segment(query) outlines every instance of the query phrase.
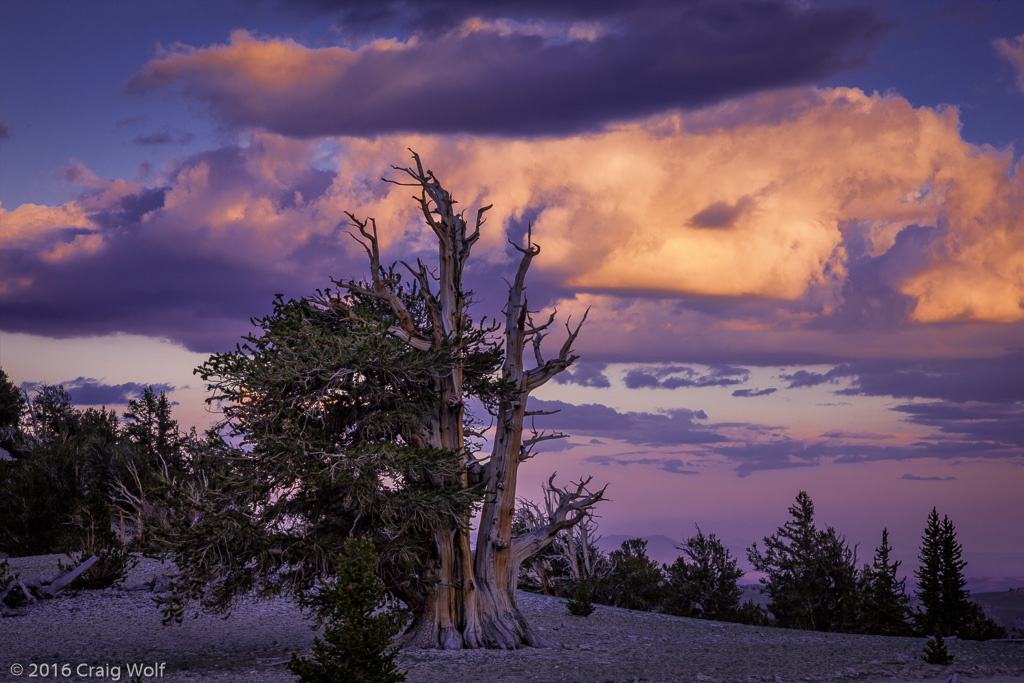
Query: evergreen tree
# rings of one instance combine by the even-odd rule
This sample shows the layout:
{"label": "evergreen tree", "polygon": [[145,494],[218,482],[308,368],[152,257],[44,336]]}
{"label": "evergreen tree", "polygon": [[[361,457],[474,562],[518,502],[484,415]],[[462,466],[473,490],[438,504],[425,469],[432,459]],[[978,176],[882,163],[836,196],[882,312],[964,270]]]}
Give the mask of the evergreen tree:
{"label": "evergreen tree", "polygon": [[[559,435],[523,435],[529,395],[576,361],[573,347],[584,320],[569,328],[563,345],[545,360],[540,347],[555,319],[535,320],[523,294],[528,270],[540,250],[528,232],[526,245],[512,245],[521,254],[499,321],[474,318],[462,274],[490,206],[478,208],[474,226],[450,194],[414,152],[414,166],[394,169],[412,186],[419,213],[436,238],[436,269],[425,262],[383,264],[375,220],[350,217],[353,236],[369,260],[369,279],[334,279],[334,287],[294,301],[278,296],[269,315],[252,320],[256,330],[232,351],[213,355],[196,370],[224,414],[193,485],[170,487],[165,500],[175,509],[159,539],[180,570],[164,616],[178,620],[189,607],[220,612],[247,592],[300,594],[316,586],[347,536],[370,537],[377,547],[387,591],[407,605],[413,618],[402,638],[423,648],[515,648],[542,642],[516,604],[516,580],[521,561],[543,550],[560,532],[584,521],[605,490],[590,491],[588,476],[568,487],[554,487],[554,507],[541,526],[514,535],[512,528],[518,471],[535,444]],[[470,409],[481,403],[494,420],[490,454],[478,455],[483,444],[472,438],[484,421]]]}
{"label": "evergreen tree", "polygon": [[737,582],[744,574],[737,566],[737,561],[713,533],[706,537],[698,526],[697,535],[687,539],[683,545],[678,547],[684,553],[671,566],[667,566],[668,582],[666,588],[665,611],[674,615],[721,620],[731,620],[735,617],[742,593]]}
{"label": "evergreen tree", "polygon": [[24,407],[24,399],[19,389],[9,378],[5,371],[0,366],[0,447],[12,436],[19,423]]}
{"label": "evergreen tree", "polygon": [[930,639],[927,642],[921,657],[927,663],[936,665],[947,666],[953,663],[954,658],[948,651],[942,638],[936,634]]}
{"label": "evergreen tree", "polygon": [[170,403],[165,393],[161,392],[158,397],[151,386],[145,388],[140,398],[130,400],[124,416],[123,434],[135,447],[140,455],[154,465],[161,461],[178,470],[184,469],[180,461],[184,436],[179,429],[177,421],[172,418]]}
{"label": "evergreen tree", "polygon": [[576,580],[572,596],[567,602],[567,607],[570,613],[575,616],[587,617],[594,612],[595,608],[592,602],[592,597],[591,584],[594,580],[589,577],[584,577]]}
{"label": "evergreen tree", "polygon": [[966,581],[962,572],[967,563],[961,559],[963,549],[956,539],[955,527],[946,515],[941,521],[934,506],[927,520],[919,556],[920,565],[915,573],[918,583],[917,595],[920,606],[914,617],[919,631],[924,635],[952,636],[959,632],[970,612],[969,594],[965,589]]}
{"label": "evergreen tree", "polygon": [[789,511],[792,517],[771,536],[764,538],[765,550],[761,552],[756,542],[748,549],[748,558],[755,569],[768,575],[762,579],[763,591],[771,597],[769,607],[779,626],[822,631],[842,631],[854,628],[858,604],[856,555],[832,527],[818,531],[813,520],[814,506],[806,492],[801,491]]}
{"label": "evergreen tree", "polygon": [[892,548],[889,544],[887,528],[883,528],[881,545],[876,549],[872,565],[865,565],[861,581],[862,606],[860,627],[864,633],[896,636],[909,634],[910,626],[907,620],[909,613],[909,598],[905,590],[906,579],[896,577],[901,561],[889,561]]}
{"label": "evergreen tree", "polygon": [[310,601],[325,624],[324,639],[314,638],[313,658],[299,658],[293,654],[288,667],[304,683],[395,683],[406,680],[394,661],[396,653],[394,639],[401,629],[401,615],[387,604],[385,587],[377,576],[378,560],[372,543],[365,539],[347,538],[337,559],[337,572],[335,580],[325,587]]}
{"label": "evergreen tree", "polygon": [[957,541],[955,528],[949,517],[944,515],[942,523],[941,548],[941,589],[942,599],[941,612],[946,620],[942,627],[951,629],[946,635],[952,635],[959,632],[964,624],[970,611],[969,593],[966,589],[966,581],[963,571],[967,563],[962,560],[962,545]]}
{"label": "evergreen tree", "polygon": [[648,558],[646,551],[648,542],[640,538],[632,538],[623,542],[620,548],[611,552],[609,558],[614,568],[608,575],[601,578],[597,583],[597,602],[623,608],[649,611],[662,602],[664,577],[658,563]]}
{"label": "evergreen tree", "polygon": [[[70,394],[61,386],[42,385],[26,402],[21,427],[8,443],[12,444],[11,458],[0,458],[0,551],[16,555],[83,551],[108,547],[122,554],[124,550],[110,528],[115,523],[122,528],[123,518],[112,502],[120,482],[133,479],[132,472],[149,481],[156,463],[137,456],[138,446],[121,429],[117,415],[113,410],[90,408],[83,410],[74,407]],[[151,397],[154,406],[162,406],[164,431],[175,430],[177,423],[170,419],[169,402],[163,395]],[[179,439],[168,453],[180,459],[183,443]]]}

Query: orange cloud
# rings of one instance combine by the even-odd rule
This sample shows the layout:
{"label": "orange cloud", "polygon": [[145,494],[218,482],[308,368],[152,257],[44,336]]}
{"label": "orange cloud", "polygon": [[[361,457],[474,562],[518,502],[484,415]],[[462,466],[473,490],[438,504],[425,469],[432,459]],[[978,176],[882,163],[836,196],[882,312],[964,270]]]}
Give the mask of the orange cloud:
{"label": "orange cloud", "polygon": [[[1024,319],[1024,174],[1008,152],[970,145],[961,139],[956,109],[914,108],[901,97],[840,88],[791,90],[757,96],[690,113],[659,116],[584,135],[529,140],[421,135],[303,141],[266,133],[252,133],[241,148],[199,154],[162,179],[162,203],[138,219],[149,243],[181,258],[198,253],[244,267],[291,273],[308,249],[329,240],[362,262],[359,247],[338,232],[346,211],[377,218],[383,247],[435,249],[409,199],[410,188],[380,183],[379,176],[402,177],[386,165],[407,163],[409,147],[416,149],[470,212],[483,203],[495,204],[477,249],[480,266],[512,263],[506,238],[523,242],[527,217],[543,251],[535,266],[567,286],[590,292],[674,294],[807,301],[801,312],[780,305],[772,326],[781,335],[812,323],[819,309],[828,313],[843,304],[851,261],[848,236],[859,233],[869,256],[885,255],[910,225],[938,226],[887,261],[886,284],[910,298],[909,316],[918,323],[953,321],[1012,322]],[[89,192],[62,207],[24,206],[2,214],[4,246],[38,244],[38,254],[52,260],[103,249],[97,216],[124,214],[124,200],[144,189],[132,182],[102,180],[76,165],[68,178]],[[725,322],[721,334],[764,327],[767,316]],[[619,325],[649,326],[658,314],[648,309],[616,319]],[[35,240],[42,234],[63,235],[44,244]]]}
{"label": "orange cloud", "polygon": [[[534,141],[413,136],[348,141],[341,179],[386,159],[403,158],[402,147],[415,147],[468,207],[493,201],[492,221],[504,225],[537,209],[532,232],[545,251],[537,266],[559,273],[566,284],[583,289],[796,299],[814,294],[828,306],[840,297],[848,259],[843,243],[845,230],[863,229],[871,255],[886,253],[902,229],[912,225],[938,225],[942,235],[912,263],[902,264],[894,275],[896,289],[914,299],[913,318],[921,323],[964,319],[1003,322],[1024,319],[1024,225],[1024,174],[1014,172],[1011,154],[963,142],[955,109],[914,108],[903,98],[840,88],[764,95],[689,114],[676,114],[620,125],[603,133]],[[367,202],[343,189],[333,200],[366,214],[401,219],[408,192],[396,188]],[[481,241],[495,259],[504,258],[504,233],[491,230]],[[757,112],[778,112],[766,121]]]}

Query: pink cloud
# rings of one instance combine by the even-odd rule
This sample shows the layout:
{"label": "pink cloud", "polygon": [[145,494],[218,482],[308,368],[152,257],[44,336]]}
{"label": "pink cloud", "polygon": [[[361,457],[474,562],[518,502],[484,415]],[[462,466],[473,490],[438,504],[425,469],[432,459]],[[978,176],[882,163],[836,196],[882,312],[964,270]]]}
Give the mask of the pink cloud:
{"label": "pink cloud", "polygon": [[[505,239],[524,240],[527,220],[543,250],[536,262],[531,302],[577,316],[590,304],[593,337],[580,339],[584,349],[610,358],[663,359],[680,346],[709,361],[774,353],[869,356],[881,353],[940,354],[974,343],[997,353],[1016,328],[999,327],[1024,320],[1024,179],[1008,153],[963,142],[955,109],[915,108],[898,96],[869,95],[854,89],[801,90],[761,95],[688,114],[677,113],[614,126],[600,133],[531,140],[452,136],[412,135],[304,141],[267,133],[251,132],[241,147],[210,151],[173,164],[154,184],[98,178],[80,164],[65,173],[80,195],[61,207],[23,206],[3,213],[6,262],[1,277],[8,298],[60,280],[59,265],[75,260],[85,289],[138,261],[176,263],[181,272],[169,276],[185,316],[186,301],[201,300],[243,323],[260,307],[244,304],[278,290],[302,295],[334,276],[362,276],[366,269],[357,246],[345,237],[345,210],[376,218],[389,257],[434,251],[405,188],[379,182],[389,163],[405,164],[409,146],[417,150],[467,209],[493,202],[472,270],[482,289],[500,301],[501,279],[513,262]],[[853,331],[864,327],[884,311],[886,324],[864,337],[836,336],[829,321],[844,316]],[[207,294],[218,275],[239,285],[219,294],[215,306]],[[946,330],[938,343],[931,322],[971,323]]]}
{"label": "pink cloud", "polygon": [[[529,11],[544,18],[522,20],[523,7],[474,3],[438,26],[420,27],[403,40],[379,40],[356,46],[307,47],[291,39],[266,38],[235,30],[227,44],[198,47],[178,44],[162,50],[129,83],[135,93],[178,86],[234,126],[260,128],[292,136],[369,135],[416,131],[444,134],[551,135],[598,129],[610,121],[630,119],[673,108],[700,106],[749,92],[809,83],[824,76],[862,64],[886,25],[871,12],[862,8],[797,6],[783,0],[766,0],[752,5],[661,2],[554,10],[544,4]],[[389,15],[389,34],[415,11],[406,7]],[[343,35],[351,35],[353,22],[338,28]]]}
{"label": "pink cloud", "polygon": [[1014,38],[1001,38],[993,40],[992,45],[998,55],[1011,65],[1016,75],[1016,84],[1018,89],[1024,92],[1024,33]]}

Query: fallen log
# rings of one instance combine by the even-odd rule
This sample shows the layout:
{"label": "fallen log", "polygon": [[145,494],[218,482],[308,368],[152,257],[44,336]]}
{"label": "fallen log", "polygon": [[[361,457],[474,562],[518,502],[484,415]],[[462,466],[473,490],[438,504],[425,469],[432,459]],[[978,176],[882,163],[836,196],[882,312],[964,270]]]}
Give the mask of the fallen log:
{"label": "fallen log", "polygon": [[[66,572],[59,572],[34,579],[25,580],[15,577],[0,593],[0,617],[19,616],[27,612],[27,608],[37,603],[39,599],[53,598],[63,591],[76,579],[89,569],[99,558],[94,555],[76,567]],[[20,606],[12,607],[7,604],[12,592],[16,587],[23,595],[26,606]]]}
{"label": "fallen log", "polygon": [[40,589],[47,597],[53,597],[62,591],[75,580],[79,576],[86,571],[98,560],[98,556],[93,555],[76,568],[60,576]]}

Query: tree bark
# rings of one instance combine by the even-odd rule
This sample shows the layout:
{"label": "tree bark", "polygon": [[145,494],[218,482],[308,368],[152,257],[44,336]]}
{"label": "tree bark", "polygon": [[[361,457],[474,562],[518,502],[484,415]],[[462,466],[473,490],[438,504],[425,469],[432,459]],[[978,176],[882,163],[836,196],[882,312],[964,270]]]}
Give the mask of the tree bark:
{"label": "tree bark", "polygon": [[[546,330],[553,322],[554,315],[544,324],[535,327],[523,295],[526,274],[540,247],[529,242],[525,247],[512,244],[522,255],[505,310],[503,378],[513,387],[512,396],[499,405],[493,450],[482,472],[487,490],[474,554],[468,534],[469,518],[460,528],[436,530],[434,538],[436,552],[429,576],[436,582],[403,638],[405,644],[428,648],[450,649],[488,647],[507,649],[550,645],[532,631],[516,605],[516,582],[520,564],[530,554],[548,545],[559,531],[581,521],[590,507],[602,499],[604,490],[589,494],[583,481],[574,493],[566,489],[560,505],[546,525],[532,531],[521,539],[513,539],[511,532],[515,504],[518,467],[530,454],[531,442],[524,445],[522,433],[528,394],[577,360],[571,349],[582,324],[567,330],[568,337],[556,358],[544,362],[539,349]],[[490,205],[478,210],[474,228],[471,233],[462,213],[455,213],[455,202],[413,151],[414,168],[392,167],[406,174],[413,182],[385,181],[420,189],[416,201],[438,241],[437,292],[432,292],[430,273],[423,263],[403,264],[417,281],[429,321],[429,329],[419,329],[383,275],[374,220],[361,221],[348,214],[361,236],[355,238],[367,252],[372,270],[372,289],[349,281],[339,286],[388,301],[398,322],[390,331],[416,349],[427,350],[446,341],[460,341],[467,328],[466,297],[462,283],[464,267]],[[465,469],[458,484],[468,487],[470,470],[480,466],[465,451],[463,377],[459,367],[435,380],[438,402],[428,440],[431,446],[463,453]],[[532,370],[524,370],[523,355],[527,341],[532,343],[537,364]]]}

